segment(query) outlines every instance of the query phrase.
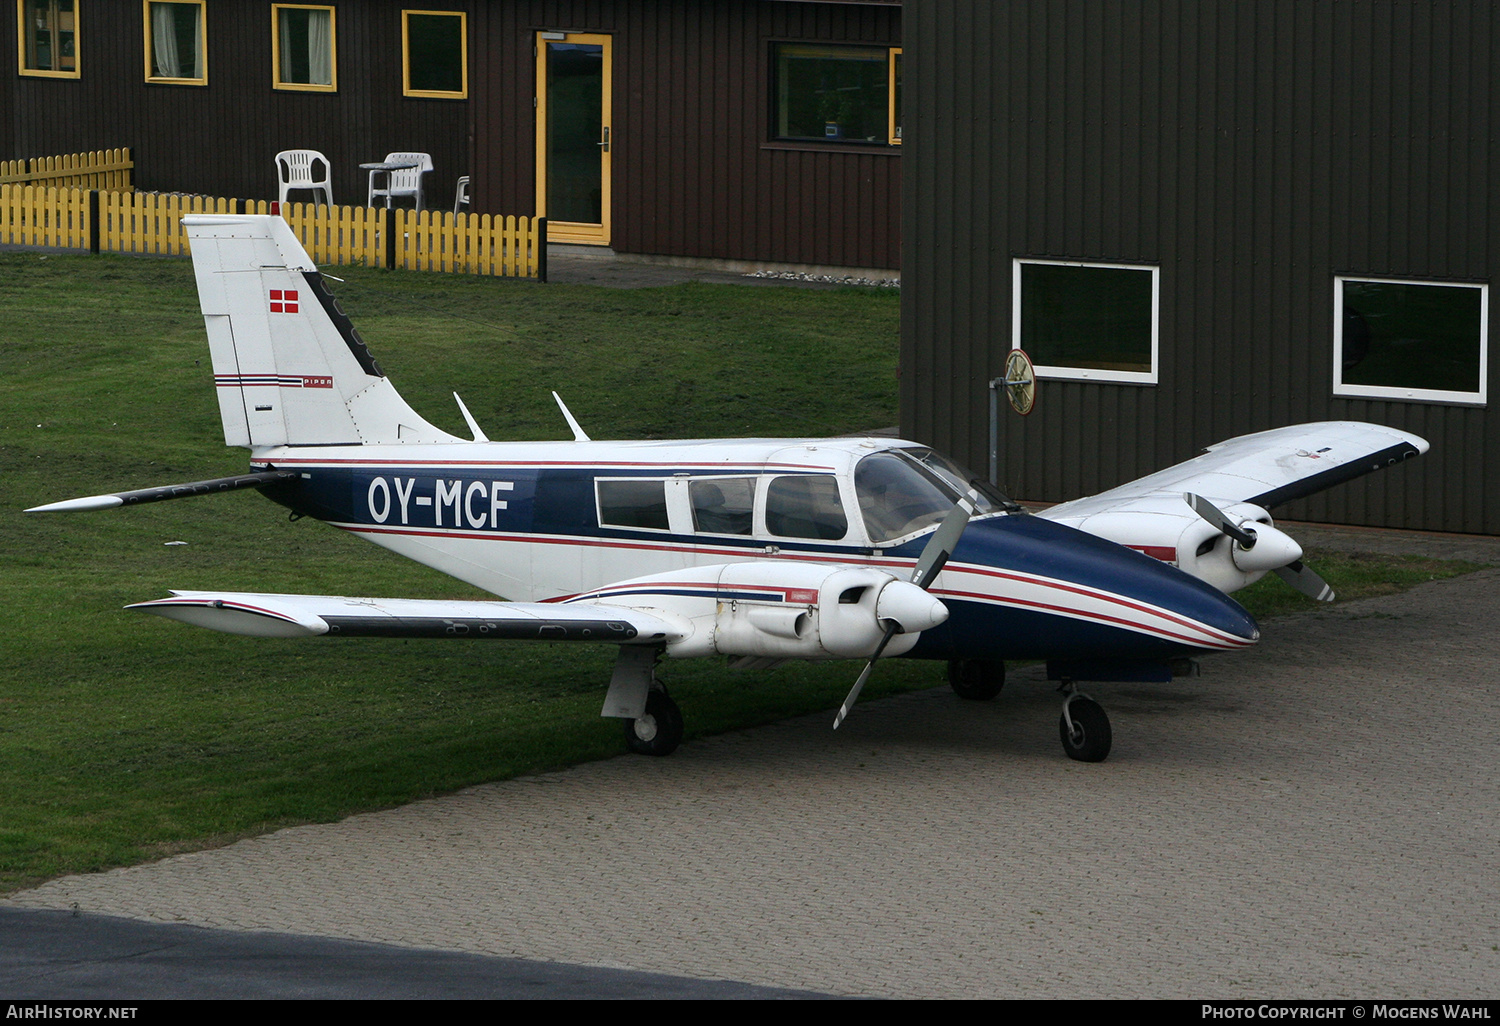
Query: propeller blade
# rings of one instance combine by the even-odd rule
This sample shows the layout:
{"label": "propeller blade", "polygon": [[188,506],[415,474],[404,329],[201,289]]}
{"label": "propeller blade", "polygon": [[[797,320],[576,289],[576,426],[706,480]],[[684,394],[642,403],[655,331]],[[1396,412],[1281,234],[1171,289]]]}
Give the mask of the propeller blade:
{"label": "propeller blade", "polygon": [[1291,586],[1314,600],[1322,602],[1333,602],[1336,596],[1333,589],[1317,574],[1299,560],[1275,570],[1278,575]]}
{"label": "propeller blade", "polygon": [[[924,548],[912,575],[911,582],[926,591],[946,564],[976,507],[966,494],[958,500]],[[878,646],[858,678],[835,718],[833,728],[837,729],[846,718],[882,653],[901,625],[893,619],[887,628]]]}
{"label": "propeller blade", "polygon": [[888,643],[897,631],[897,625],[893,622],[887,629],[880,643],[864,669],[859,676],[836,716],[832,729],[836,730],[846,718],[870,675],[876,662],[880,657]]}
{"label": "propeller blade", "polygon": [[976,507],[967,495],[961,497],[925,546],[910,581],[927,591],[948,560]]}
{"label": "propeller blade", "polygon": [[1257,539],[1255,530],[1244,528],[1234,523],[1210,501],[1202,496],[1186,491],[1182,496],[1194,512],[1222,533],[1232,538],[1246,550],[1253,548]]}

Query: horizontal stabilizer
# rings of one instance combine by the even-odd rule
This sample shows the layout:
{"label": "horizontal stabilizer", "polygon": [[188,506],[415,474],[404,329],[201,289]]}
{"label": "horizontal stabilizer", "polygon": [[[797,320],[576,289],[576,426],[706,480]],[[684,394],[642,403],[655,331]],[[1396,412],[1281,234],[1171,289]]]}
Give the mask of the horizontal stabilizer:
{"label": "horizontal stabilizer", "polygon": [[261,487],[298,477],[297,472],[273,470],[193,482],[64,500],[30,508],[25,512],[69,512],[97,510],[212,494],[253,487]]}
{"label": "horizontal stabilizer", "polygon": [[306,637],[321,636],[583,641],[623,644],[661,644],[684,636],[689,627],[673,617],[624,607],[587,603],[565,605],[477,600],[440,600],[365,598],[307,595],[173,591],[171,597],[126,607],[198,626],[235,634],[260,637]]}

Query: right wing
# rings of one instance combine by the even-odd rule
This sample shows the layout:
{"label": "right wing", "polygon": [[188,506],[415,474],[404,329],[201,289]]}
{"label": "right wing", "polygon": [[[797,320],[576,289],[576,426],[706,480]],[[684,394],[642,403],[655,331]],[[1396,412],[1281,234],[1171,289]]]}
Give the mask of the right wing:
{"label": "right wing", "polygon": [[316,636],[491,639],[601,642],[619,644],[667,644],[691,633],[690,625],[672,614],[597,603],[560,604],[470,600],[392,599],[313,595],[175,591],[168,597],[126,607],[197,626],[240,635],[283,638]]}

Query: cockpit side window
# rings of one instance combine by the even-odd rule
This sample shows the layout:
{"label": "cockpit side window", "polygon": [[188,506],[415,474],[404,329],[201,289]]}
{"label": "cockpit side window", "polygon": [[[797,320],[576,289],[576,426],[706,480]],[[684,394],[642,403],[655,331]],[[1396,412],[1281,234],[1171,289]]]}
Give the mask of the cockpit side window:
{"label": "cockpit side window", "polygon": [[860,461],[855,471],[855,487],[860,510],[872,542],[879,544],[909,535],[941,521],[956,503],[958,495],[943,479],[894,451],[870,454]]}
{"label": "cockpit side window", "polygon": [[848,521],[839,493],[837,478],[831,475],[807,474],[775,477],[767,487],[766,506],[766,524],[770,534],[782,537],[833,540],[842,539],[848,532]]}
{"label": "cockpit side window", "polygon": [[689,487],[694,528],[696,532],[722,534],[747,535],[752,534],[752,526],[756,477],[694,479]]}

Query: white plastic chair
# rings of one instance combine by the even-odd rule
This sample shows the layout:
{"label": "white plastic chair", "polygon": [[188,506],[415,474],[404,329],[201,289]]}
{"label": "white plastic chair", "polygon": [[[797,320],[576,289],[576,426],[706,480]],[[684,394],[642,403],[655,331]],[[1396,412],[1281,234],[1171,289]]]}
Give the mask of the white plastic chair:
{"label": "white plastic chair", "polygon": [[[283,150],[275,156],[280,186],[279,201],[286,203],[288,191],[294,189],[321,191],[327,205],[333,205],[331,194],[331,166],[325,156],[317,150]],[[321,178],[314,177],[316,164],[321,164]]]}
{"label": "white plastic chair", "polygon": [[454,211],[455,215],[465,211],[469,206],[469,191],[470,176],[466,175],[458,177],[455,193]]}
{"label": "white plastic chair", "polygon": [[[383,197],[385,207],[390,208],[393,199],[405,197],[414,199],[417,211],[424,208],[423,175],[434,170],[430,154],[417,152],[395,152],[386,154],[385,163],[410,162],[413,166],[403,169],[387,171],[370,171],[367,206],[375,206],[377,197]],[[377,175],[386,175],[385,188],[377,188]]]}

